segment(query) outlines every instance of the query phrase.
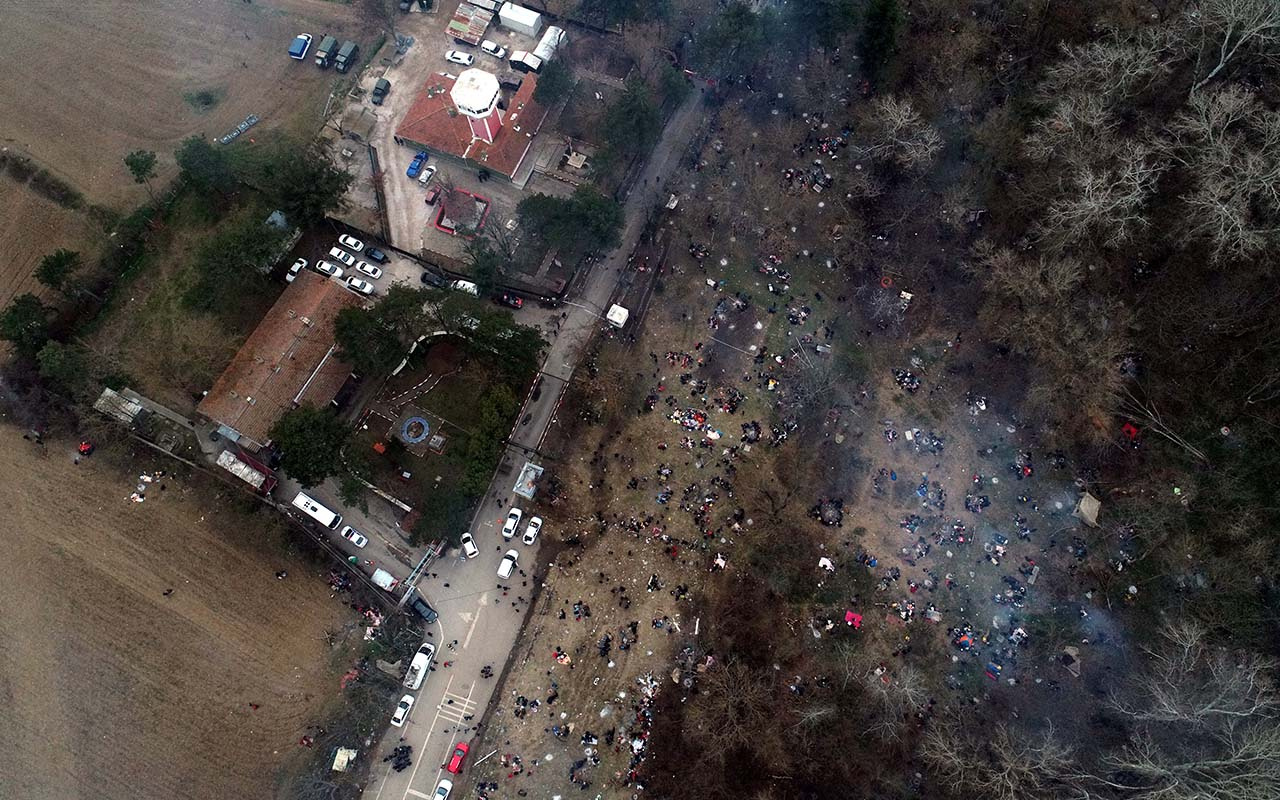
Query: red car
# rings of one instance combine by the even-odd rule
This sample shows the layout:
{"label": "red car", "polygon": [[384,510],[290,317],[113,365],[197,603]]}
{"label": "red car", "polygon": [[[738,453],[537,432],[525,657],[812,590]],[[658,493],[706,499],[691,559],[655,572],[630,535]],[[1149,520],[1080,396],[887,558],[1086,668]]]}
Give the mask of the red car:
{"label": "red car", "polygon": [[451,757],[445,768],[450,773],[457,774],[461,771],[463,762],[469,751],[468,743],[460,742],[456,744]]}
{"label": "red car", "polygon": [[514,309],[521,309],[523,304],[523,299],[516,295],[504,292],[494,297],[496,302]]}

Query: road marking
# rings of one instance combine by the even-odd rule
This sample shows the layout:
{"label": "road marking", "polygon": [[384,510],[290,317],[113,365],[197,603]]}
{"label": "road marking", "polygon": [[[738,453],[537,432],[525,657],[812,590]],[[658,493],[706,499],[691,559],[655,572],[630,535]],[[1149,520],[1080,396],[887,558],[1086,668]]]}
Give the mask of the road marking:
{"label": "road marking", "polygon": [[[439,719],[440,714],[438,711],[435,719],[434,717],[426,737],[418,749],[418,756],[415,760],[414,768],[409,777],[408,783],[409,787],[402,796],[402,800],[412,792],[412,786],[418,770],[422,763],[422,758],[426,751],[426,747]],[[446,685],[445,694],[447,696],[454,677],[451,675]],[[390,767],[387,774],[390,775]],[[381,795],[381,787],[378,794]]]}
{"label": "road marking", "polygon": [[407,790],[407,794],[409,794],[419,798],[423,798],[423,800],[431,800],[431,796],[417,790],[411,788]]}
{"label": "road marking", "polygon": [[[485,590],[479,598],[477,611],[474,615],[474,619],[470,620],[471,623],[462,645],[463,650],[467,648],[475,631],[478,621],[481,615],[481,610],[488,606],[489,594]],[[464,617],[464,618],[472,616],[469,612]]]}

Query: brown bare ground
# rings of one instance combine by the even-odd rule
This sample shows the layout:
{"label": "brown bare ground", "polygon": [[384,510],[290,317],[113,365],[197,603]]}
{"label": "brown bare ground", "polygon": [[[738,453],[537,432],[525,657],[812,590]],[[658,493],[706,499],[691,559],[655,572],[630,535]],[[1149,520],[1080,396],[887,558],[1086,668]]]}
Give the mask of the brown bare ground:
{"label": "brown bare ground", "polygon": [[[124,473],[97,456],[75,466],[70,443],[50,444],[45,458],[13,428],[0,427],[0,508],[4,509],[5,558],[0,563],[0,718],[0,797],[39,800],[90,796],[110,800],[264,798],[274,795],[280,769],[299,757],[298,740],[338,689],[332,652],[322,637],[327,629],[340,630],[351,617],[311,566],[286,553],[277,536],[238,512],[216,506],[205,493],[168,477],[164,493],[152,488],[143,505],[127,501],[138,471],[168,466],[156,456]],[[288,580],[275,580],[274,571],[288,568]]]}
{"label": "brown bare ground", "polygon": [[[134,149],[154,150],[160,157],[159,180],[174,174],[172,151],[182,139],[197,132],[219,137],[252,113],[262,118],[260,129],[296,126],[314,130],[336,72],[315,67],[314,50],[324,32],[357,40],[367,52],[376,34],[356,6],[318,0],[151,0],[129,3],[59,3],[0,0],[0,17],[4,20],[0,64],[7,90],[0,95],[0,115],[5,121],[3,144],[29,154],[43,166],[82,191],[91,202],[118,207],[134,204],[146,194],[129,176],[121,158]],[[200,114],[183,99],[185,94],[207,89],[224,94],[214,109]],[[310,32],[315,40],[306,60],[296,62],[287,56],[289,42],[299,32]]]}
{"label": "brown bare ground", "polygon": [[4,242],[4,258],[0,263],[0,307],[6,306],[15,295],[30,292],[44,297],[50,292],[39,284],[33,273],[42,257],[60,248],[80,251],[88,264],[105,240],[96,226],[82,213],[64,208],[41,196],[28,186],[20,184],[6,176],[0,176],[0,242]]}

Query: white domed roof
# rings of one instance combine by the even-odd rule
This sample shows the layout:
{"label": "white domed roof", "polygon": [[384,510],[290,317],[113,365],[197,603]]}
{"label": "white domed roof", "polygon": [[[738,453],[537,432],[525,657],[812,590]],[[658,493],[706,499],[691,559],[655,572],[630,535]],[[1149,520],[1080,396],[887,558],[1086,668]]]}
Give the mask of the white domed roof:
{"label": "white domed roof", "polygon": [[450,92],[453,103],[462,113],[478,116],[484,116],[491,112],[497,104],[499,96],[499,82],[495,75],[477,68],[471,68],[462,72],[455,82]]}

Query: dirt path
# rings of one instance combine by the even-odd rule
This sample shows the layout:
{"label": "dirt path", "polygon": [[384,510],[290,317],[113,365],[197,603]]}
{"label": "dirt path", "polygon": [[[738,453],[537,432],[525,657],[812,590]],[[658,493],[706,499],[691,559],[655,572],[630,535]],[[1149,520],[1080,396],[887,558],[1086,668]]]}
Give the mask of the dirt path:
{"label": "dirt path", "polygon": [[[252,798],[272,796],[278,768],[298,752],[297,741],[336,687],[324,632],[341,627],[349,616],[309,566],[284,553],[273,530],[247,523],[243,513],[197,501],[196,492],[167,477],[142,505],[127,501],[137,474],[119,473],[97,458],[73,465],[70,445],[50,444],[45,458],[13,428],[0,428],[0,508],[4,508],[6,556],[0,564],[0,742],[0,798]],[[138,473],[167,466],[149,461],[134,465]],[[290,575],[277,581],[274,572],[284,567]]]}

